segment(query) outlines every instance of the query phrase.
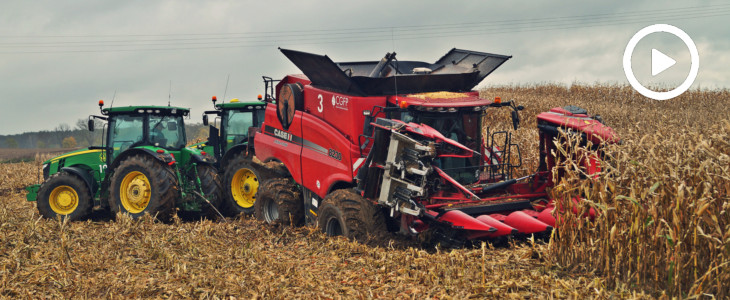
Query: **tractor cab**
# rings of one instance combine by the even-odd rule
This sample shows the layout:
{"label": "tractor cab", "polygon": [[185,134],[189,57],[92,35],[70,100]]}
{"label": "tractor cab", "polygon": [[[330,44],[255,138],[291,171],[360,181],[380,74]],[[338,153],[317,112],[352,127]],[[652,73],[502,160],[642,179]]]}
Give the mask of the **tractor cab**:
{"label": "tractor cab", "polygon": [[[209,148],[205,151],[215,154],[216,158],[220,158],[232,148],[237,145],[247,144],[252,137],[249,133],[249,128],[258,128],[263,121],[264,117],[265,103],[258,101],[247,101],[243,102],[238,99],[233,99],[227,103],[222,103],[216,104],[217,99],[214,95],[212,99],[214,104],[215,110],[205,112],[203,116],[203,125],[210,125],[210,132],[208,140],[205,144],[204,148]],[[208,114],[216,116],[213,124],[209,124]]]}
{"label": "tractor cab", "polygon": [[[178,152],[186,145],[185,127],[183,117],[189,115],[189,110],[184,108],[164,106],[131,106],[129,107],[114,107],[102,109],[102,114],[107,117],[94,116],[94,118],[104,119],[108,121],[108,129],[105,136],[106,141],[102,143],[106,152],[108,165],[125,150],[140,146],[146,146],[164,149],[173,153]],[[94,130],[91,120],[89,129]]]}

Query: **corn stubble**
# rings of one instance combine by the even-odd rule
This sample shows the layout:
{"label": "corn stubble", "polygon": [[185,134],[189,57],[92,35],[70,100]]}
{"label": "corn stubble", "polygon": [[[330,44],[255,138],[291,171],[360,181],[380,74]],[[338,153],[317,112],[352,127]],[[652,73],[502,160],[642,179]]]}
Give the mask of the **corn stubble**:
{"label": "corn stubble", "polygon": [[[522,149],[523,165],[514,175],[521,176],[534,171],[538,166],[536,115],[552,107],[573,104],[598,114],[621,135],[625,143],[607,148],[605,171],[597,178],[589,181],[582,179],[574,158],[560,163],[567,176],[551,192],[563,211],[558,217],[562,225],[547,244],[524,242],[505,247],[451,250],[423,249],[403,240],[373,248],[341,239],[323,237],[316,229],[269,227],[244,217],[226,223],[206,221],[162,224],[149,217],[134,221],[122,215],[113,222],[101,215],[80,223],[40,219],[34,203],[25,202],[22,187],[37,182],[40,163],[0,164],[0,298],[102,298],[294,298],[590,298],[645,298],[655,296],[689,297],[708,294],[727,299],[730,279],[730,220],[728,213],[730,134],[729,91],[690,91],[676,99],[661,102],[645,99],[626,86],[596,85],[546,85],[490,87],[482,91],[482,96],[516,100],[525,106],[521,128],[513,136]],[[488,125],[510,127],[507,109],[490,111]],[[599,213],[593,223],[570,212],[574,207],[580,214],[592,208]],[[584,196],[588,200],[574,205],[573,196]]]}

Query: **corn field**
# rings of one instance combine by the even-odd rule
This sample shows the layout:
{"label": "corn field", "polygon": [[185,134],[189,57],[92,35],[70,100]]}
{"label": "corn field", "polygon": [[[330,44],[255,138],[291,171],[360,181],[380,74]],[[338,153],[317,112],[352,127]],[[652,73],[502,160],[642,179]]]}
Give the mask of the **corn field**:
{"label": "corn field", "polygon": [[[626,86],[589,86],[575,85],[568,89],[560,86],[542,85],[523,87],[492,88],[483,93],[509,95],[529,107],[528,118],[551,107],[572,104],[586,108],[589,112],[601,114],[607,124],[613,127],[623,139],[623,144],[607,147],[604,163],[604,171],[598,178],[587,180],[576,163],[568,158],[560,164],[566,175],[550,193],[562,210],[559,227],[550,243],[549,256],[552,262],[561,267],[593,272],[607,278],[607,283],[614,288],[640,289],[658,295],[677,297],[714,296],[722,299],[730,296],[730,190],[730,93],[726,91],[691,91],[676,99],[665,101],[647,100]],[[575,151],[578,147],[574,141],[563,148],[560,142],[558,151]],[[598,215],[593,222],[582,216],[592,208]],[[580,196],[587,200],[576,205],[573,199]],[[527,120],[527,126],[534,125],[534,120]],[[534,153],[522,157],[535,158]],[[537,149],[527,145],[528,151]],[[523,144],[536,139],[528,138]]]}
{"label": "corn field", "polygon": [[[25,201],[23,187],[39,181],[40,156],[35,162],[0,165],[0,298],[198,298],[207,299],[268,298],[408,298],[496,298],[519,299],[583,298],[730,297],[730,203],[730,93],[726,90],[692,90],[675,99],[664,101],[648,100],[626,86],[596,84],[544,85],[486,87],[480,93],[485,98],[513,99],[523,106],[521,127],[514,134],[514,142],[521,144],[523,163],[516,176],[532,173],[538,166],[536,114],[556,106],[576,105],[601,116],[621,137],[624,143],[606,148],[602,174],[587,180],[573,160],[562,160],[560,166],[566,175],[550,193],[558,202],[558,226],[549,241],[517,241],[496,248],[487,243],[478,248],[453,250],[427,249],[410,240],[398,238],[378,246],[368,246],[337,238],[327,238],[313,228],[270,227],[245,217],[222,222],[203,221],[162,224],[150,217],[135,221],[120,215],[116,220],[97,211],[88,221],[67,223],[40,218],[34,203]],[[508,110],[488,112],[488,126],[511,128]],[[595,220],[582,217],[590,208],[597,212]],[[578,146],[560,144],[559,150],[572,151]],[[574,197],[586,199],[575,204]]]}

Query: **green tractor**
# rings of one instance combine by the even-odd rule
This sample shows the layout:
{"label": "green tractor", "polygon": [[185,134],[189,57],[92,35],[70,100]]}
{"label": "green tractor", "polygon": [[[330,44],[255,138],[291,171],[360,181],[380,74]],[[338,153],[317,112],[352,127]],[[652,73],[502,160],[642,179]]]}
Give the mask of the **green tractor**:
{"label": "green tractor", "polygon": [[208,115],[215,115],[215,120],[211,126],[208,141],[197,145],[197,148],[214,155],[216,159],[216,166],[219,171],[225,191],[221,206],[223,214],[230,216],[253,213],[254,205],[259,184],[272,171],[254,159],[253,138],[255,131],[259,129],[263,122],[266,103],[261,101],[241,101],[233,99],[227,103],[216,103],[217,99],[214,95],[212,99],[215,110],[206,111],[203,116],[203,125],[209,125]]}
{"label": "green tractor", "polygon": [[88,125],[90,131],[94,131],[94,119],[106,120],[103,130],[102,146],[94,146],[68,153],[45,161],[43,165],[44,183],[27,187],[27,201],[36,201],[39,212],[46,218],[64,217],[75,220],[88,216],[94,207],[110,210],[115,216],[117,212],[127,213],[134,219],[148,213],[162,220],[168,220],[176,213],[176,209],[189,216],[214,215],[222,198],[220,184],[214,165],[215,159],[199,149],[187,147],[183,117],[190,115],[188,109],[168,106],[138,106],[103,108],[103,101],[98,101],[102,116],[90,116]]}

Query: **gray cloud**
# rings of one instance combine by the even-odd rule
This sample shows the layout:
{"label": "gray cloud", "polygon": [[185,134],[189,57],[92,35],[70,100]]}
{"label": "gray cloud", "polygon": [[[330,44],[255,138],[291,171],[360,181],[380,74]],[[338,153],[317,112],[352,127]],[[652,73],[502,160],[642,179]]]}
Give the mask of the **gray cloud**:
{"label": "gray cloud", "polygon": [[[50,129],[61,123],[72,123],[98,111],[96,101],[103,98],[109,103],[116,89],[115,105],[166,104],[171,80],[173,105],[193,108],[192,122],[199,122],[202,111],[210,108],[210,95],[223,96],[227,76],[231,76],[226,98],[253,98],[262,91],[261,75],[279,78],[287,73],[300,73],[275,47],[280,46],[329,55],[336,61],[375,60],[394,49],[402,60],[435,60],[453,47],[513,55],[512,59],[484,81],[482,85],[543,82],[570,83],[576,81],[626,83],[621,65],[624,48],[633,34],[644,26],[661,22],[678,26],[691,35],[700,50],[701,66],[695,87],[727,87],[730,57],[730,26],[726,26],[727,16],[709,16],[676,11],[675,17],[657,18],[650,10],[679,8],[695,5],[702,7],[725,4],[721,2],[664,1],[660,8],[652,1],[589,3],[578,1],[545,2],[525,1],[499,3],[478,1],[448,2],[424,1],[371,1],[349,2],[320,0],[283,3],[254,1],[44,1],[4,1],[0,6],[0,115],[3,123],[0,134],[9,134],[32,130]],[[595,22],[603,13],[613,16],[597,26]],[[633,22],[627,17],[638,11],[646,13]],[[428,27],[445,24],[464,24],[453,26]]]}

